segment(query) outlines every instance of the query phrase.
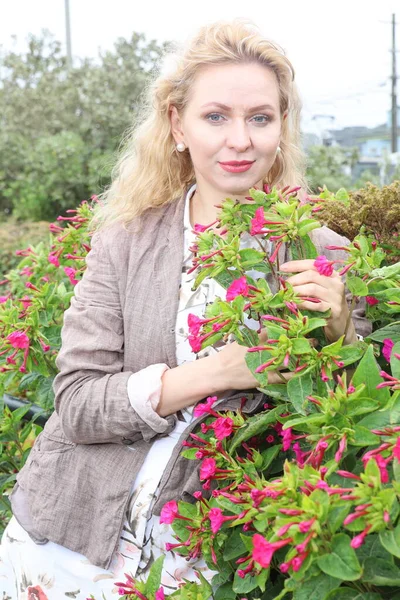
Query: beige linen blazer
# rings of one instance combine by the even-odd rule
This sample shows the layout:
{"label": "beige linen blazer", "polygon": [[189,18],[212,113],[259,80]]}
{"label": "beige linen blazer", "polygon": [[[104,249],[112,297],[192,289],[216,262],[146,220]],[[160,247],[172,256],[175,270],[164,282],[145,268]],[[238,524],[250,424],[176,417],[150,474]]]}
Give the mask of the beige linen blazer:
{"label": "beige linen blazer", "polygon": [[[62,333],[62,346],[57,359],[59,372],[54,381],[55,411],[36,441],[25,466],[19,474],[11,499],[15,516],[39,544],[51,540],[85,556],[94,564],[107,569],[117,547],[132,484],[154,439],[172,430],[176,421],[175,414],[163,419],[154,412],[154,422],[150,425],[144,422],[131,406],[127,391],[127,382],[132,373],[157,362],[176,367],[175,330],[183,256],[183,230],[184,194],[182,198],[158,209],[149,209],[142,218],[140,229],[133,231],[118,225],[94,235],[83,278],[76,286],[70,308],[66,311]],[[193,492],[201,488],[195,464],[181,457],[179,443],[167,466],[160,485],[161,493],[154,512],[158,515],[162,505],[172,499],[194,500]],[[342,245],[349,242],[324,227],[312,233],[319,252],[337,258],[340,253],[325,251],[323,247],[329,244]],[[237,408],[243,395],[249,397],[245,410],[253,413],[264,401],[261,394],[254,390],[247,394],[239,393],[224,402],[220,409]],[[371,332],[361,304],[353,313],[356,330],[364,336]],[[182,441],[199,422],[201,417],[182,436]],[[287,259],[285,249],[281,248],[281,262]]]}

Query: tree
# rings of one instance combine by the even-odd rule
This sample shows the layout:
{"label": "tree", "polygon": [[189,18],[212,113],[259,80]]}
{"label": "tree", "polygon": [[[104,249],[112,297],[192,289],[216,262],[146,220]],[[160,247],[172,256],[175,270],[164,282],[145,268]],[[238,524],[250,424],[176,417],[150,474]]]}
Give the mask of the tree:
{"label": "tree", "polygon": [[326,185],[330,191],[335,192],[342,187],[350,188],[352,181],[350,174],[354,165],[358,159],[358,148],[353,148],[318,146],[311,146],[308,152],[307,161],[307,178],[311,189],[313,193],[318,193],[318,188]]}
{"label": "tree", "polygon": [[[30,35],[27,52],[1,51],[0,56],[0,211],[16,210],[20,217],[55,218],[60,211],[99,191],[108,181],[115,153],[124,132],[131,124],[136,115],[138,100],[165,47],[153,41],[148,42],[143,34],[133,33],[130,40],[119,38],[111,51],[101,52],[96,59],[83,59],[69,71],[61,45],[48,31],[43,31],[41,36]],[[60,191],[64,185],[65,195]]]}

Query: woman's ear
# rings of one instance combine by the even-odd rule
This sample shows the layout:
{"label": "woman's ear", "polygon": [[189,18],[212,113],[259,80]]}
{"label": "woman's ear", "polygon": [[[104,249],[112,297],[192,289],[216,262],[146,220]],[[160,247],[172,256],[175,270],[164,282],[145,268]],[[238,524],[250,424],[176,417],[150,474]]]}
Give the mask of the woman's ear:
{"label": "woman's ear", "polygon": [[175,140],[176,144],[184,142],[184,136],[182,128],[182,124],[180,116],[176,107],[171,105],[170,112],[171,132]]}

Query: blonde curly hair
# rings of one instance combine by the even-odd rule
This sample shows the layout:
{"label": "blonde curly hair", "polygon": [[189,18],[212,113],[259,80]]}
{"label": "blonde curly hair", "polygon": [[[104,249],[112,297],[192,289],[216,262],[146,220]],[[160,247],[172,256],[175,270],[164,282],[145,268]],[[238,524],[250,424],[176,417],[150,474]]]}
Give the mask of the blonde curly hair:
{"label": "blonde curly hair", "polygon": [[275,73],[279,85],[280,107],[281,117],[287,111],[287,118],[282,120],[280,151],[264,182],[281,187],[299,185],[306,191],[307,187],[304,175],[305,161],[300,144],[300,120],[301,102],[294,79],[294,69],[281,47],[264,37],[253,23],[238,18],[230,22],[217,22],[202,27],[189,43],[164,58],[174,65],[168,74],[162,73],[162,63],[156,75],[147,87],[138,120],[130,129],[125,138],[126,142],[113,172],[112,183],[100,197],[100,201],[94,212],[94,226],[99,229],[116,222],[129,223],[150,207],[157,207],[176,200],[194,180],[194,169],[188,152],[178,153],[171,131],[170,110],[174,105],[179,112],[183,111],[188,101],[190,91],[199,69],[207,65],[219,65],[231,63],[256,63],[267,67]]}

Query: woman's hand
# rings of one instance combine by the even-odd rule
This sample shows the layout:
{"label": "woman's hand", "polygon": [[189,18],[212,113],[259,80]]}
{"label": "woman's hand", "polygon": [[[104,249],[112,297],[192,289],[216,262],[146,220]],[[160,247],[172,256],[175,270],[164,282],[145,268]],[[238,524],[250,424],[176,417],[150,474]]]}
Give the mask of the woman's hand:
{"label": "woman's hand", "polygon": [[[236,341],[228,344],[215,355],[215,359],[218,363],[220,375],[223,381],[222,386],[224,391],[231,389],[244,390],[259,387],[260,384],[247,366],[246,359],[247,347],[239,345]],[[283,378],[288,381],[294,374],[286,371],[283,371],[280,376],[275,370],[268,372],[268,384],[284,383]],[[265,341],[267,335],[263,332],[260,336],[260,342]]]}
{"label": "woman's hand", "polygon": [[[293,286],[294,292],[301,297],[312,297],[321,301],[317,303],[306,300],[297,306],[301,309],[322,312],[331,309],[331,315],[328,320],[325,332],[328,341],[332,342],[337,340],[345,333],[346,325],[349,315],[349,310],[345,295],[345,287],[339,274],[335,270],[330,277],[320,274],[314,265],[314,259],[288,261],[280,266],[280,272],[296,273],[285,280]],[[357,340],[353,324],[351,320],[346,334],[345,343],[352,343]]]}

